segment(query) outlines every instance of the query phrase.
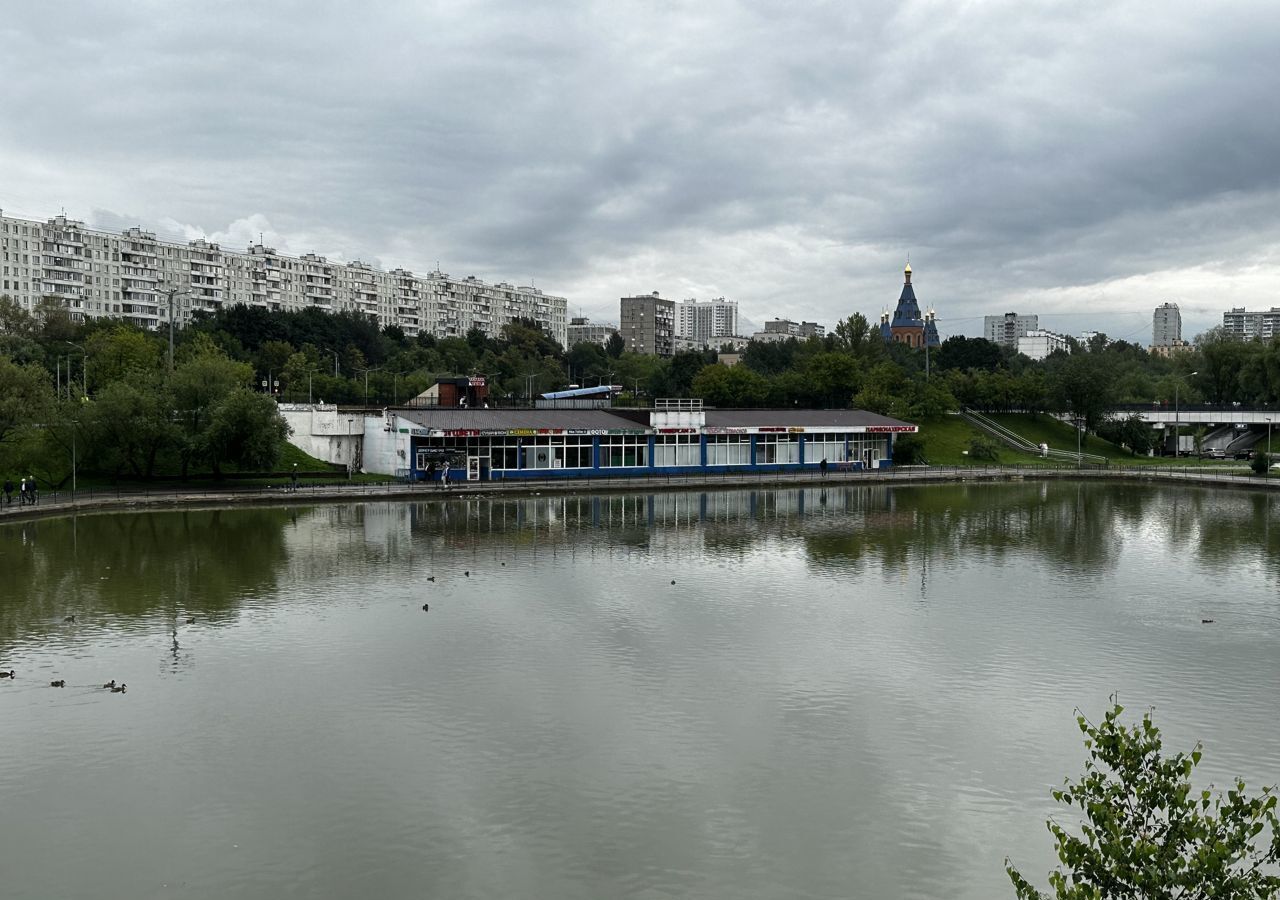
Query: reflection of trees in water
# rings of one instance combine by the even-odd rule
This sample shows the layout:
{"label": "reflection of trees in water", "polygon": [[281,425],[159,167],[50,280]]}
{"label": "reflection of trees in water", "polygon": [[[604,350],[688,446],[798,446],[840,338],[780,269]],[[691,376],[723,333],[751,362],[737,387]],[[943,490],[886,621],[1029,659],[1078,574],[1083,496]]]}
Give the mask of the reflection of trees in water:
{"label": "reflection of trees in water", "polygon": [[[772,541],[804,548],[817,565],[847,566],[867,561],[879,566],[900,567],[922,557],[945,561],[961,555],[998,560],[1012,554],[1036,552],[1070,572],[1093,572],[1116,565],[1119,534],[1149,526],[1154,509],[1165,505],[1161,491],[1141,486],[1101,485],[1066,482],[1028,482],[1019,484],[968,484],[912,487],[854,486],[761,490],[687,491],[647,494],[480,498],[415,504],[408,529],[445,549],[497,540],[512,548],[567,545],[648,551],[682,545],[715,555],[740,556],[756,546]],[[1194,529],[1194,509],[1182,517]],[[389,540],[386,547],[395,555],[395,543]]]}
{"label": "reflection of trees in water", "polygon": [[160,611],[207,615],[235,607],[243,596],[269,590],[286,558],[282,529],[291,513],[282,507],[232,510],[196,510],[115,515],[94,515],[36,521],[0,528],[0,570],[6,580],[8,600],[0,606],[0,640],[15,635],[18,629],[62,622],[63,616],[73,611],[82,622],[97,612],[128,617]]}
{"label": "reflection of trees in water", "polygon": [[261,508],[106,515],[31,522],[0,529],[0,571],[10,589],[0,605],[0,643],[22,626],[55,627],[69,611],[92,614],[94,609],[125,616],[183,610],[199,616],[235,606],[242,598],[271,591],[279,579],[320,580],[357,566],[395,565],[407,576],[418,561],[487,551],[599,553],[686,553],[739,561],[759,545],[801,548],[816,567],[835,570],[871,566],[900,569],[961,558],[999,560],[1032,552],[1070,573],[1093,573],[1116,566],[1122,540],[1156,540],[1220,567],[1260,558],[1280,578],[1280,528],[1271,528],[1280,499],[1263,495],[1130,485],[1027,482],[1001,485],[869,486],[486,498],[306,508]]}
{"label": "reflection of trees in water", "polygon": [[1147,518],[1154,491],[1140,487],[1030,482],[1006,485],[975,484],[920,487],[856,486],[638,494],[499,498],[417,504],[411,528],[447,545],[496,539],[516,548],[556,544],[593,545],[629,550],[650,550],[686,544],[711,554],[738,556],[770,540],[804,548],[816,563],[846,566],[864,560],[895,568],[923,555],[945,559],[961,554],[999,559],[1010,553],[1038,552],[1070,571],[1094,571],[1114,564],[1117,552],[1115,525],[1137,525]]}
{"label": "reflection of trees in water", "polygon": [[1214,495],[1203,493],[1195,495],[1178,508],[1178,533],[1194,550],[1201,562],[1220,567],[1260,562],[1271,577],[1280,579],[1280,525],[1275,518],[1280,509],[1280,500],[1273,495],[1253,492],[1243,495],[1234,493]]}
{"label": "reflection of trees in water", "polygon": [[894,569],[922,559],[941,562],[961,558],[1001,561],[1011,553],[1035,552],[1070,572],[1095,572],[1115,565],[1118,553],[1116,524],[1140,522],[1156,494],[1148,489],[1060,482],[1001,485],[978,484],[896,488],[885,501],[853,510],[841,527],[803,535],[810,555],[819,565],[857,565],[865,561]]}

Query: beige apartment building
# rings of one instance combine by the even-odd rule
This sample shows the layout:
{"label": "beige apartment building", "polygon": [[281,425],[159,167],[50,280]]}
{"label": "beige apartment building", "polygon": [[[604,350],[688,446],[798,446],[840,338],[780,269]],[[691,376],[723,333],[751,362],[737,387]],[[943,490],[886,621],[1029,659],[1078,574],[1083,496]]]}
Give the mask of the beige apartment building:
{"label": "beige apartment building", "polygon": [[54,298],[76,320],[117,317],[151,330],[168,325],[171,304],[176,325],[184,325],[196,311],[214,311],[230,303],[281,311],[316,308],[326,312],[354,311],[375,319],[381,327],[397,324],[409,336],[461,337],[474,327],[496,338],[504,325],[516,319],[534,320],[564,346],[567,341],[567,300],[537,289],[505,283],[489,284],[474,277],[456,278],[437,270],[420,276],[400,268],[386,273],[360,261],[339,264],[312,253],[292,258],[258,242],[243,252],[228,250],[204,239],[185,242],[161,241],[155,234],[134,227],[117,234],[95,230],[63,215],[44,221],[7,216],[0,209],[0,295],[10,296],[26,309],[35,309],[43,298]]}
{"label": "beige apartment building", "polygon": [[642,354],[670,357],[676,352],[675,329],[675,301],[661,298],[656,291],[651,294],[620,298],[619,334],[623,337],[625,350]]}

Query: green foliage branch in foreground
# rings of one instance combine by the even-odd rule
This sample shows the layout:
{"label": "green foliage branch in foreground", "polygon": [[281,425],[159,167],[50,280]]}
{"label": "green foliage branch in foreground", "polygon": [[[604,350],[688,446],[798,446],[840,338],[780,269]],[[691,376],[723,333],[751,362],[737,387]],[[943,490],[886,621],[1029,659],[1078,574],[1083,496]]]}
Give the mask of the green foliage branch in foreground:
{"label": "green foliage branch in foreground", "polygon": [[1280,834],[1274,789],[1266,786],[1255,796],[1246,795],[1246,786],[1238,778],[1227,792],[1193,788],[1192,776],[1203,751],[1199,744],[1189,753],[1163,754],[1162,738],[1148,711],[1138,725],[1126,726],[1119,720],[1124,708],[1114,698],[1100,725],[1094,725],[1083,715],[1076,716],[1089,756],[1082,779],[1052,792],[1057,801],[1080,810],[1085,822],[1074,831],[1051,819],[1046,823],[1055,840],[1060,866],[1048,876],[1052,894],[1040,893],[1006,858],[1006,868],[1019,900],[1203,900],[1262,900],[1276,897],[1280,889]]}

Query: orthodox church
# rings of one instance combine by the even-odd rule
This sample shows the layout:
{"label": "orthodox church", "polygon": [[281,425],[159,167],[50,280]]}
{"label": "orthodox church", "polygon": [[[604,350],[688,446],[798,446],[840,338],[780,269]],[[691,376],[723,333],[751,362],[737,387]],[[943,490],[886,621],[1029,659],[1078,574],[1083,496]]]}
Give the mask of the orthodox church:
{"label": "orthodox church", "polygon": [[882,313],[879,329],[883,340],[887,343],[898,342],[914,348],[939,347],[940,341],[935,321],[936,315],[932,309],[922,316],[911,281],[912,270],[908,261],[904,269],[905,283],[891,320],[888,310]]}

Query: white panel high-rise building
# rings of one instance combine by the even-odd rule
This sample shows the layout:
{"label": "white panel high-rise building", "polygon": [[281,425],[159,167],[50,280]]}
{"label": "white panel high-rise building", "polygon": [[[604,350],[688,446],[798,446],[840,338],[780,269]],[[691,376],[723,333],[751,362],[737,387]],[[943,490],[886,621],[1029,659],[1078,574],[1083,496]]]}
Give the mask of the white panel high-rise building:
{"label": "white panel high-rise building", "polygon": [[687,340],[699,347],[717,346],[716,339],[732,337],[738,333],[738,302],[721,297],[705,301],[690,299],[676,302],[676,336]]}
{"label": "white panel high-rise building", "polygon": [[1166,302],[1155,308],[1153,316],[1153,347],[1170,347],[1182,344],[1180,309],[1176,303]]}
{"label": "white panel high-rise building", "polygon": [[226,305],[250,305],[281,312],[315,308],[328,312],[354,311],[375,319],[381,327],[397,325],[410,337],[423,333],[440,337],[463,336],[474,327],[495,338],[506,324],[517,319],[533,320],[563,346],[567,341],[567,300],[532,287],[519,287],[506,283],[489,284],[471,276],[457,279],[437,270],[421,276],[400,268],[386,273],[362,262],[336,263],[311,253],[298,257],[286,256],[258,242],[243,252],[230,251],[203,239],[186,242],[159,240],[154,233],[132,227],[118,234],[91,229],[63,215],[44,221],[5,216],[0,210],[0,295],[10,296],[27,310],[35,310],[46,297],[54,300],[75,320],[115,317],[152,330],[167,325],[172,292],[175,324],[185,324],[197,310],[213,312]]}
{"label": "white panel high-rise building", "polygon": [[1280,307],[1274,307],[1266,311],[1249,311],[1241,307],[1232,309],[1223,314],[1223,329],[1226,334],[1247,339],[1260,338],[1267,341],[1280,334]]}
{"label": "white panel high-rise building", "polygon": [[984,316],[984,337],[989,341],[1003,346],[1017,347],[1019,338],[1039,330],[1037,315],[1021,315],[1012,312],[997,316]]}

